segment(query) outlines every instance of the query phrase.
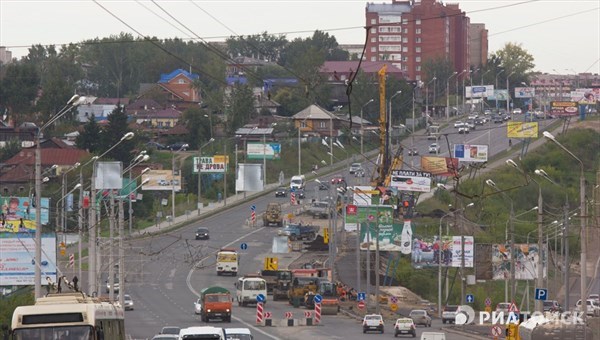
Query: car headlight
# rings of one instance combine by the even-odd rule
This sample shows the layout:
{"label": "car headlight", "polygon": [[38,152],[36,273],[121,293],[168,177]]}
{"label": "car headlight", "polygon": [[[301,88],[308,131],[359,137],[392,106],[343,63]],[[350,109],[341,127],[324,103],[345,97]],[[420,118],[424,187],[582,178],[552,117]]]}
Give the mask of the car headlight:
{"label": "car headlight", "polygon": [[230,309],[226,309],[226,312],[230,312]]}

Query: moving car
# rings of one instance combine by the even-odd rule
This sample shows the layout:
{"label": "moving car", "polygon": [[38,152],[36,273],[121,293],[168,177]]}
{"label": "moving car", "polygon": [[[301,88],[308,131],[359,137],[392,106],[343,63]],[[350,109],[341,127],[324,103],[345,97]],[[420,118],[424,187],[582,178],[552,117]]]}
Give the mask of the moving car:
{"label": "moving car", "polygon": [[335,175],[331,180],[331,184],[340,184],[345,183],[345,179],[344,177],[340,175]]}
{"label": "moving car", "polygon": [[201,314],[202,306],[202,299],[199,298],[194,304],[194,314],[199,315]]}
{"label": "moving car", "polygon": [[168,149],[172,151],[187,151],[189,147],[190,146],[186,143],[182,142],[177,142],[167,146],[167,150]]}
{"label": "moving car", "polygon": [[495,123],[501,123],[505,120],[500,115],[496,115],[492,117],[492,122]]}
{"label": "moving car", "polygon": [[305,193],[303,189],[297,189],[294,191],[296,198],[300,199],[304,199],[305,197]]}
{"label": "moving car", "polygon": [[202,239],[207,240],[209,239],[209,231],[207,228],[201,227],[199,228],[198,228],[195,234],[195,239],[198,240]]}
{"label": "moving car", "polygon": [[179,339],[179,335],[177,334],[157,334],[159,335],[155,335],[151,340],[177,340]]}
{"label": "moving car", "polygon": [[130,295],[128,294],[126,294],[123,296],[124,300],[124,309],[127,310],[134,310],[134,304],[132,299]]}
{"label": "moving car", "polygon": [[[117,293],[119,292],[119,279],[115,277],[114,282],[114,292]],[[109,293],[110,291],[110,281],[108,280],[106,280],[106,293]]]}
{"label": "moving car", "polygon": [[368,314],[364,316],[364,317],[362,325],[363,327],[363,333],[366,333],[367,331],[371,331],[373,330],[378,331],[383,334],[384,332],[384,324],[383,317],[379,314]]}
{"label": "moving car", "polygon": [[419,154],[418,150],[416,148],[412,148],[408,150],[408,156],[415,156]]}
{"label": "moving car", "polygon": [[359,163],[352,163],[350,167],[349,172],[351,174],[353,174],[362,169],[362,165]]}
{"label": "moving car", "polygon": [[228,340],[253,340],[253,336],[249,328],[226,328],[225,331],[227,339]]}
{"label": "moving car", "polygon": [[512,113],[515,114],[521,114],[522,112],[521,108],[516,108],[514,109],[513,109]]}
{"label": "moving car", "polygon": [[413,320],[410,318],[398,318],[394,326],[394,336],[396,337],[399,335],[405,334],[412,335],[412,337],[416,337],[416,327]]}
{"label": "moving car", "polygon": [[415,325],[423,325],[427,327],[431,327],[432,318],[429,316],[426,310],[413,310],[409,313],[409,317],[414,321]]}
{"label": "moving car", "polygon": [[446,305],[443,310],[442,315],[442,320],[443,324],[449,323],[453,323],[455,322],[456,316],[458,313],[459,307],[456,305]]}
{"label": "moving car", "polygon": [[275,191],[275,197],[286,197],[287,195],[287,188],[285,187],[278,187]]}
{"label": "moving car", "polygon": [[329,186],[330,187],[328,183],[321,181],[319,182],[318,183],[318,189],[321,190],[329,190]]}
{"label": "moving car", "polygon": [[458,128],[459,135],[460,134],[468,134],[470,131],[469,125],[465,124],[464,125]]}
{"label": "moving car", "polygon": [[553,300],[545,300],[547,301],[543,301],[543,311],[546,312],[557,312],[561,313],[564,311],[558,302],[559,301]]}
{"label": "moving car", "polygon": [[176,326],[164,326],[163,328],[162,326],[161,332],[158,334],[172,334],[179,335],[180,333],[181,328]]}
{"label": "moving car", "polygon": [[436,154],[440,152],[440,146],[436,143],[431,143],[429,147],[429,153],[436,153]]}
{"label": "moving car", "polygon": [[457,121],[455,122],[454,123],[454,128],[458,128],[462,126],[463,125],[462,121]]}

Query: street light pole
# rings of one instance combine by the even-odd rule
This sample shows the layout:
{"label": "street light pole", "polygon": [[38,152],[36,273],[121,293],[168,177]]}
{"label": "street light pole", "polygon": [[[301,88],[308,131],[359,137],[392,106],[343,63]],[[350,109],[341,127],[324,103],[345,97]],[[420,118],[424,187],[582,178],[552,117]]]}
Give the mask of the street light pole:
{"label": "street light pole", "polygon": [[[459,73],[458,74],[456,78],[456,89],[455,102],[455,106],[459,107],[458,106],[458,96],[459,90],[458,92],[459,86],[459,79],[461,75],[468,71],[465,69]],[[463,91],[462,95],[464,98],[464,77],[463,80],[463,87],[462,91]],[[464,106],[461,110],[461,111],[464,110]],[[458,116],[458,111],[457,114]]]}
{"label": "street light pole", "polygon": [[516,72],[514,71],[510,73],[509,73],[506,78],[506,88],[508,93],[507,98],[506,108],[507,112],[506,113],[507,115],[510,114],[512,118],[512,114],[510,110],[510,101],[511,95],[510,97],[509,80],[510,76]]}
{"label": "street light pole", "polygon": [[42,297],[41,285],[42,283],[42,275],[40,265],[42,261],[42,235],[41,212],[41,202],[42,194],[41,190],[42,180],[42,171],[41,146],[40,141],[43,130],[55,122],[71,109],[85,101],[85,97],[81,97],[78,95],[74,95],[69,100],[65,106],[53,117],[49,121],[39,128],[35,136],[36,149],[35,152],[35,200],[36,216],[35,220],[36,224],[35,239],[35,254],[34,289],[35,299]]}
{"label": "street light pole", "polygon": [[[392,121],[392,99],[396,96],[402,93],[402,92],[403,91],[399,90],[391,96],[388,103],[389,110],[388,114],[387,131],[388,137],[387,144],[389,149],[391,149],[391,141]],[[389,155],[389,151],[388,149],[388,153]]]}
{"label": "street light pole", "polygon": [[366,106],[374,101],[374,99],[371,99],[361,107],[360,116],[361,120],[360,125],[360,133],[361,137],[360,142],[360,151],[362,156],[365,157],[364,154],[364,150],[363,143],[364,135],[363,110]]}
{"label": "street light pole", "polygon": [[207,146],[211,143],[214,142],[214,138],[210,138],[208,142],[203,145],[200,145],[199,150],[198,167],[198,204],[197,202],[198,208],[197,206],[198,211],[198,215],[199,217],[201,213],[201,209],[203,206],[201,198],[201,188],[202,184],[201,182],[202,178],[201,174],[202,168],[202,149]]}
{"label": "street light pole", "polygon": [[450,80],[452,77],[457,75],[457,74],[456,70],[453,74],[448,77],[446,84],[446,113],[446,121],[449,121],[449,94],[450,96],[449,88],[449,84]]}
{"label": "street light pole", "polygon": [[587,241],[586,220],[587,216],[585,194],[585,188],[584,165],[582,161],[569,150],[555,139],[555,138],[549,131],[544,131],[542,135],[552,141],[573,158],[578,161],[580,168],[579,184],[580,186],[580,221],[581,225],[580,229],[581,248],[580,267],[580,288],[581,290],[580,295],[582,310],[584,311],[581,316],[585,325],[586,320],[585,305],[587,293]]}
{"label": "street light pole", "polygon": [[[501,73],[505,71],[505,69],[502,69],[501,71],[496,74],[495,79],[495,91],[498,91],[498,77]],[[495,93],[495,99],[496,103],[495,108],[496,106],[496,110],[498,110],[498,93]]]}

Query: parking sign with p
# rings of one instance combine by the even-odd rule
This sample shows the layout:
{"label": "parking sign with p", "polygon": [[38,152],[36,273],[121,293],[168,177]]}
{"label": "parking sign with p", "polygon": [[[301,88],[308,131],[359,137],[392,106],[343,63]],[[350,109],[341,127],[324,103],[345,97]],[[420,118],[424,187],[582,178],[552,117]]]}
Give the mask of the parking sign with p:
{"label": "parking sign with p", "polygon": [[536,288],[535,291],[535,300],[547,301],[547,289],[540,288]]}

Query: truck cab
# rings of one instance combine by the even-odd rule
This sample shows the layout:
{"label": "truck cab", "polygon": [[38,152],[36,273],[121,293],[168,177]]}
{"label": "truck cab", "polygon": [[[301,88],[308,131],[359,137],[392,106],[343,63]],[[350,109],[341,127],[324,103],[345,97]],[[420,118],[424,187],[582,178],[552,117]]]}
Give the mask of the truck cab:
{"label": "truck cab", "polygon": [[257,303],[257,295],[262,294],[265,298],[264,304],[266,303],[267,291],[267,286],[266,281],[262,278],[256,275],[246,275],[246,276],[239,278],[235,285],[236,289],[236,295],[238,306],[245,306],[249,304],[253,304]]}
{"label": "truck cab", "polygon": [[238,271],[239,265],[239,255],[235,249],[225,248],[221,248],[216,255],[216,271],[218,276],[227,273],[236,276]]}
{"label": "truck cab", "polygon": [[291,190],[300,189],[304,189],[306,183],[304,175],[296,175],[298,176],[293,176],[290,181],[290,188]]}

